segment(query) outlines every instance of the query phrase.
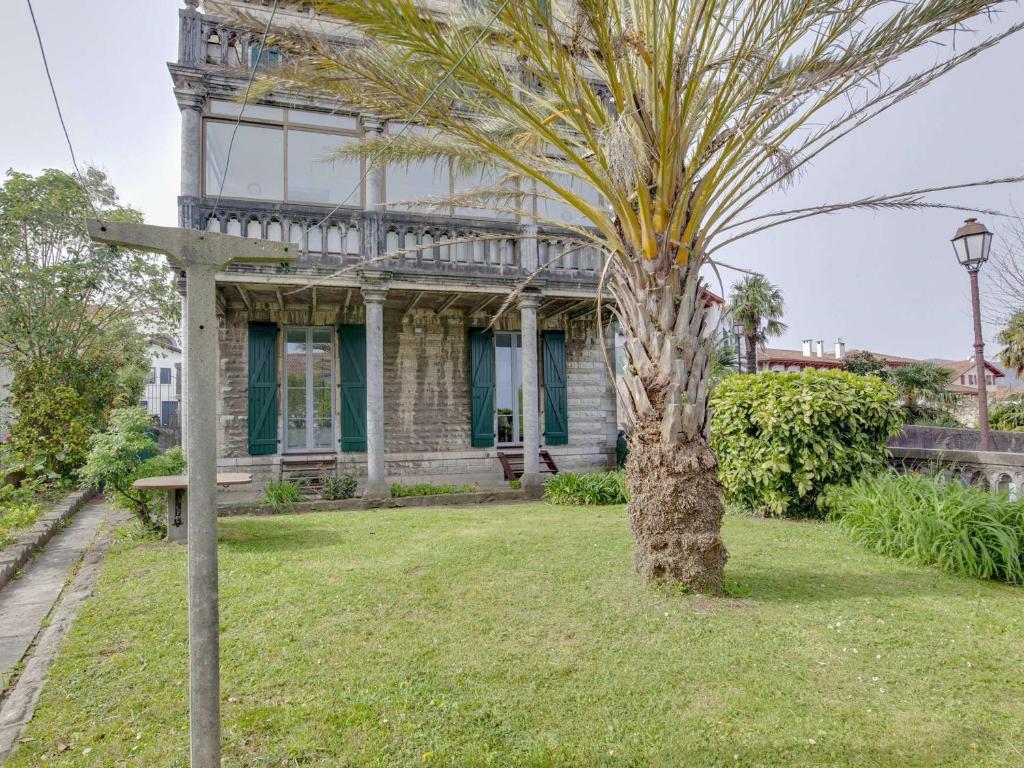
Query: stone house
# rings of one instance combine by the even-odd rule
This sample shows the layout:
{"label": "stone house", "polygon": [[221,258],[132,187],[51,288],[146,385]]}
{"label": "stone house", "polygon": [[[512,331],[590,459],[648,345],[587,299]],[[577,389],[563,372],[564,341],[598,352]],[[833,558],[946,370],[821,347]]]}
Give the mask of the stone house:
{"label": "stone house", "polygon": [[[364,163],[322,160],[339,145],[402,129],[354,107],[343,111],[300,93],[276,93],[240,112],[239,100],[257,56],[255,40],[188,0],[179,14],[179,60],[168,64],[182,118],[180,226],[299,244],[302,258],[287,267],[235,265],[217,276],[219,343],[217,425],[220,469],[252,472],[256,481],[329,472],[351,473],[372,493],[384,493],[388,482],[504,483],[508,475],[501,459],[528,484],[550,463],[562,470],[592,470],[613,465],[617,432],[615,389],[605,361],[615,353],[609,317],[597,322],[594,297],[604,255],[592,248],[573,248],[568,232],[496,211],[460,210],[424,213],[399,203],[488,183],[458,176],[445,164],[431,163],[366,171]],[[492,325],[493,315],[524,278],[547,264],[518,300]],[[274,24],[308,24],[312,13],[283,3]],[[540,199],[538,214],[574,223],[572,212]],[[260,67],[276,65],[279,53],[269,48]],[[255,13],[267,13],[266,2],[245,1]]]}

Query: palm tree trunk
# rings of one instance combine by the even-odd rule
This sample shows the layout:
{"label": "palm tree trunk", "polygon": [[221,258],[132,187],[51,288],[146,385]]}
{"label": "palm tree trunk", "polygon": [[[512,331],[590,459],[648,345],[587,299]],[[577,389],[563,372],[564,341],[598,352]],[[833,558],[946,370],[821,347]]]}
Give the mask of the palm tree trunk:
{"label": "palm tree trunk", "polygon": [[720,535],[724,507],[717,472],[717,461],[707,442],[709,369],[715,334],[705,327],[706,314],[703,302],[697,300],[697,280],[692,276],[683,287],[667,285],[647,291],[642,299],[620,313],[626,336],[627,373],[623,378],[622,395],[634,423],[625,471],[630,492],[628,514],[636,545],[633,565],[644,579],[682,584],[698,592],[721,592],[727,552]]}
{"label": "palm tree trunk", "polygon": [[753,336],[745,336],[746,373],[757,374],[757,361],[756,338]]}

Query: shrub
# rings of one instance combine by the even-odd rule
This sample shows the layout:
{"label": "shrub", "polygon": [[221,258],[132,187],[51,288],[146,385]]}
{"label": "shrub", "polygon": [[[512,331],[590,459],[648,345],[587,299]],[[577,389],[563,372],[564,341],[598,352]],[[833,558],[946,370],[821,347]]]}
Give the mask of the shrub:
{"label": "shrub", "polygon": [[390,488],[392,497],[407,497],[437,495],[443,495],[475,492],[478,488],[473,485],[435,485],[424,483],[419,484],[407,485],[392,484]]}
{"label": "shrub", "polygon": [[945,482],[936,476],[883,474],[855,480],[849,487],[831,489],[824,499],[829,515],[856,542],[876,552],[921,565],[935,565],[951,573],[1024,584],[1024,501],[1010,501],[1005,494],[996,494],[956,482]]}
{"label": "shrub", "polygon": [[[131,511],[146,528],[155,533],[163,533],[163,527],[156,512],[162,493],[138,491],[131,484],[141,476],[142,467],[147,466],[148,477],[166,474],[179,474],[183,469],[183,460],[180,453],[162,457],[155,456],[157,445],[150,432],[151,418],[141,407],[115,409],[111,412],[107,431],[90,437],[88,459],[79,474],[85,485],[103,489],[111,495],[114,503]],[[172,472],[161,471],[168,466],[178,467]]]}
{"label": "shrub", "polygon": [[34,486],[17,487],[10,485],[0,486],[0,549],[12,542],[21,531],[32,526],[41,513],[41,507],[37,502],[36,490]]}
{"label": "shrub", "polygon": [[565,472],[554,475],[544,485],[545,498],[552,503],[562,505],[598,505],[621,504],[628,502],[628,492],[626,487],[625,474],[621,471],[583,473]]}
{"label": "shrub", "polygon": [[51,357],[16,368],[9,401],[14,418],[10,428],[10,459],[14,467],[33,477],[40,477],[51,483],[70,480],[85,462],[90,450],[90,436],[103,427],[112,407],[118,403],[137,401],[142,379],[137,359],[127,360],[112,352],[111,356],[73,357]]}
{"label": "shrub", "polygon": [[357,486],[357,481],[350,475],[343,475],[339,477],[334,475],[326,474],[320,477],[321,488],[320,495],[322,499],[329,500],[340,500],[352,498],[354,496]]}
{"label": "shrub", "polygon": [[846,484],[858,477],[878,470],[886,460],[886,441],[899,432],[903,416],[895,392],[879,378],[840,371],[809,371],[798,373],[769,373],[725,378],[712,397],[711,444],[718,457],[721,481],[728,501],[762,514],[784,516],[822,516],[816,502],[829,485]]}
{"label": "shrub", "polygon": [[994,407],[990,415],[990,425],[992,429],[1000,431],[1013,431],[1024,432],[1024,399],[1017,398],[999,404]]}
{"label": "shrub", "polygon": [[302,500],[303,497],[299,483],[289,480],[269,481],[265,487],[264,503],[270,504],[277,513],[285,513],[291,510],[292,505]]}

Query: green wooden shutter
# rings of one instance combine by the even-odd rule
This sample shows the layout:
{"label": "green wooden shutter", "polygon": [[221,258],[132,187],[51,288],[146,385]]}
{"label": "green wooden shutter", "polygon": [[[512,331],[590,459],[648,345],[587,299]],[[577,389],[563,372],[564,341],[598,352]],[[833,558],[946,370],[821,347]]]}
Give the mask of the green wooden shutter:
{"label": "green wooden shutter", "polygon": [[253,455],[275,454],[278,450],[277,428],[278,424],[277,391],[277,325],[272,323],[255,323],[249,323],[248,358],[248,429],[249,453]]}
{"label": "green wooden shutter", "polygon": [[341,398],[341,451],[346,452],[363,452],[367,450],[366,434],[367,398],[366,371],[366,340],[365,325],[340,325],[339,333],[340,388]]}
{"label": "green wooden shutter", "polygon": [[471,430],[471,446],[476,447],[493,447],[495,438],[494,425],[495,352],[492,332],[487,330],[474,330],[470,335]]}
{"label": "green wooden shutter", "polygon": [[549,445],[563,445],[568,443],[568,422],[565,333],[561,331],[549,331],[542,334],[543,345],[545,442]]}

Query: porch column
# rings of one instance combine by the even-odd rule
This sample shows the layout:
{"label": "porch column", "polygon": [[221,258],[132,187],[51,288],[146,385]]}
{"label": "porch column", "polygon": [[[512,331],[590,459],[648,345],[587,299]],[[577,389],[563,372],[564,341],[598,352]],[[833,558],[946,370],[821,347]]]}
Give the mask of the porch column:
{"label": "porch column", "polygon": [[[383,166],[377,165],[370,170],[366,177],[364,206],[366,210],[379,212],[384,201],[384,173]],[[379,117],[364,114],[361,119],[366,139],[378,139],[384,134],[384,123]]]}
{"label": "porch column", "polygon": [[368,497],[386,497],[390,495],[390,489],[386,479],[384,429],[383,306],[387,293],[387,288],[383,286],[367,286],[362,288],[366,315],[366,334],[367,438],[367,469],[368,477],[365,493]]}
{"label": "porch column", "polygon": [[537,490],[543,487],[539,470],[540,429],[539,422],[539,399],[537,313],[539,302],[539,295],[535,293],[524,293],[520,300],[522,349],[523,431],[524,470],[521,480],[523,488]]}

